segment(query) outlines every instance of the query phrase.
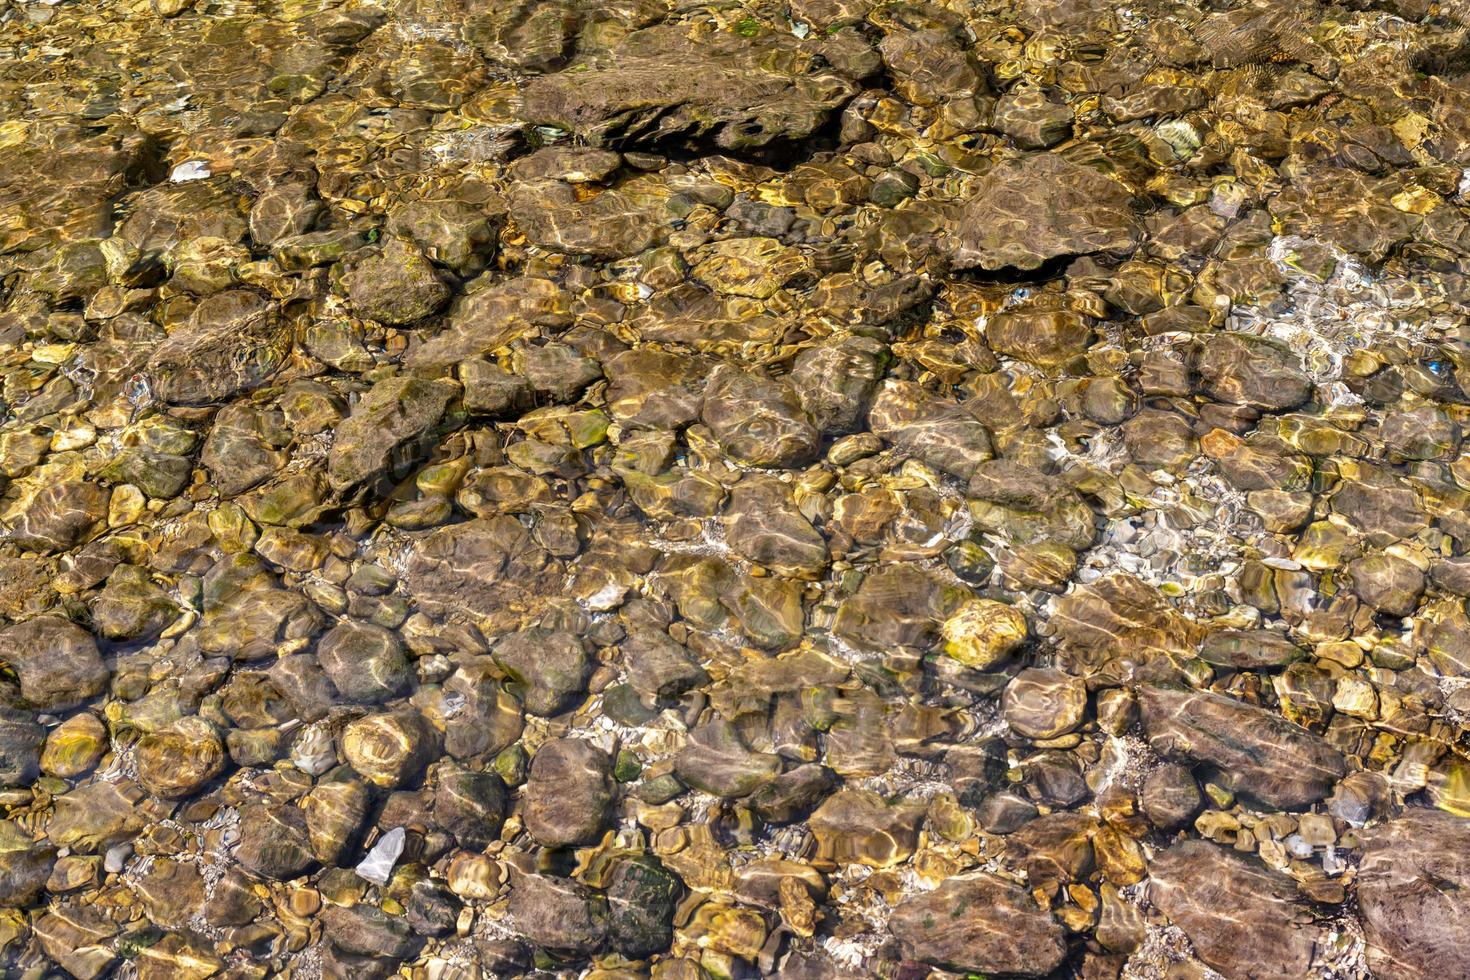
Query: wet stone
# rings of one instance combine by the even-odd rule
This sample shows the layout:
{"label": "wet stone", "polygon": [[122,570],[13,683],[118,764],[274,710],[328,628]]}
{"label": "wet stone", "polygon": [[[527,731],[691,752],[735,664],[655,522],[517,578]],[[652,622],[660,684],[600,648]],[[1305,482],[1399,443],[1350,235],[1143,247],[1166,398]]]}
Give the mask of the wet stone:
{"label": "wet stone", "polygon": [[317,641],[317,659],[339,693],[348,700],[373,703],[387,700],[404,691],[410,682],[409,666],[400,642],[392,632],[374,624],[344,621],[331,628]]}
{"label": "wet stone", "polygon": [[895,910],[889,928],[913,958],[946,969],[964,972],[990,972],[1043,977],[1061,964],[1067,952],[1062,926],[1021,887],[986,872],[972,877],[948,879],[935,890],[906,900]]}
{"label": "wet stone", "polygon": [[1324,740],[1270,710],[1211,693],[1145,686],[1138,691],[1142,718],[1151,745],[1162,754],[1208,764],[1219,769],[1217,778],[1236,790],[1270,805],[1288,809],[1302,808],[1325,797],[1335,781],[1347,773],[1343,756]]}
{"label": "wet stone", "polygon": [[1129,192],[1114,180],[1049,152],[1005,162],[988,174],[959,219],[960,230],[953,245],[954,267],[996,270],[1008,267],[1031,270],[1054,258],[1100,252],[1130,252],[1141,236],[1141,228],[1132,211]]}
{"label": "wet stone", "polygon": [[[1160,852],[1150,869],[1149,899],[1187,934],[1201,960],[1220,970],[1254,976],[1284,978],[1306,976],[1321,935],[1291,879],[1249,858],[1207,841],[1188,840]],[[1242,934],[1252,937],[1248,946],[1240,943]]]}
{"label": "wet stone", "polygon": [[544,744],[534,755],[524,794],[524,819],[528,830],[539,843],[550,848],[593,843],[599,835],[613,799],[612,760],[605,752],[582,740],[562,739]]}
{"label": "wet stone", "polygon": [[4,650],[3,658],[18,677],[21,697],[28,704],[41,710],[62,710],[80,704],[101,692],[107,684],[110,674],[93,636],[71,622],[58,616],[41,616],[0,630],[0,650]]}
{"label": "wet stone", "polygon": [[1006,686],[1002,703],[1002,713],[1010,727],[1023,736],[1039,739],[1051,739],[1072,730],[1081,723],[1087,704],[1087,693],[1084,681],[1053,668],[1029,668],[1022,671]]}

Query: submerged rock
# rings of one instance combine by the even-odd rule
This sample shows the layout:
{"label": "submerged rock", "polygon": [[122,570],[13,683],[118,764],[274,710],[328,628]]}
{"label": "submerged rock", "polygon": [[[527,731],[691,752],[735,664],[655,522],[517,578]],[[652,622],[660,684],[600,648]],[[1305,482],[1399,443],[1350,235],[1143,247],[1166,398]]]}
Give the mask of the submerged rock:
{"label": "submerged rock", "polygon": [[1233,789],[1275,807],[1298,810],[1324,798],[1348,769],[1341,754],[1320,737],[1267,709],[1246,704],[1224,696],[1204,692],[1145,686],[1138,690],[1141,713],[1151,746],[1163,754],[1213,766],[1216,778]]}
{"label": "submerged rock", "polygon": [[1048,911],[1037,906],[1031,895],[1019,886],[986,872],[971,877],[951,878],[934,890],[905,900],[894,911],[889,928],[911,957],[941,968],[963,972],[1012,974],[1023,976],[1045,976],[1058,967],[1067,955],[1064,930]]}

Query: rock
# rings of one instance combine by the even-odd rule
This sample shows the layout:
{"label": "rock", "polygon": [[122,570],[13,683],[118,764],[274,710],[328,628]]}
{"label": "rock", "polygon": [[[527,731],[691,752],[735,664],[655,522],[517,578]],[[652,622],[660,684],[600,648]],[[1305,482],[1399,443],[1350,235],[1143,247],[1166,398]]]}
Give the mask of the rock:
{"label": "rock", "polygon": [[677,903],[684,892],[683,883],[653,855],[640,855],[620,861],[613,869],[607,888],[608,916],[608,945],[625,956],[637,958],[650,956],[668,949],[673,937],[673,921]]}
{"label": "rock", "polygon": [[850,336],[839,342],[810,347],[800,353],[795,360],[790,377],[804,410],[817,428],[824,434],[838,434],[856,431],[862,425],[881,376],[887,352],[882,344],[868,337]]}
{"label": "rock", "polygon": [[497,230],[484,211],[464,201],[449,198],[413,201],[393,211],[388,217],[387,228],[391,235],[413,241],[430,260],[450,268],[461,275],[468,275],[482,268],[494,247]]}
{"label": "rock", "polygon": [[291,331],[278,309],[255,293],[243,290],[227,290],[203,299],[194,310],[188,321],[155,349],[146,364],[156,397],[171,404],[198,405],[222,401],[265,383],[285,361],[291,347]]}
{"label": "rock", "polygon": [[104,691],[111,676],[92,635],[60,616],[46,615],[12,625],[0,631],[0,655],[18,677],[21,696],[28,705],[41,710],[56,711],[72,708]]}
{"label": "rock", "polygon": [[419,444],[441,420],[457,389],[452,383],[397,376],[377,384],[365,395],[349,417],[339,425],[328,460],[327,475],[333,489],[341,491],[389,472],[396,459],[406,456],[416,456],[422,449]]}
{"label": "rock", "polygon": [[527,829],[538,842],[547,847],[562,847],[595,843],[613,801],[612,760],[608,755],[588,742],[575,739],[557,739],[542,745],[533,758],[523,797],[523,819]]}
{"label": "rock", "polygon": [[40,770],[41,760],[41,742],[46,736],[46,730],[37,723],[31,713],[0,705],[0,786],[29,786]]}
{"label": "rock", "polygon": [[1028,634],[1026,615],[1013,606],[991,599],[968,599],[943,623],[944,654],[968,667],[984,670],[1001,663],[1025,642]]}
{"label": "rock", "polygon": [[1387,616],[1400,618],[1411,615],[1415,610],[1426,585],[1426,576],[1420,568],[1405,559],[1390,555],[1366,555],[1349,563],[1346,570],[1353,592],[1374,610]]}
{"label": "rock", "polygon": [[1000,973],[1024,976],[1045,976],[1057,968],[1068,955],[1063,927],[1020,886],[985,872],[970,877],[950,878],[934,890],[906,898],[894,911],[888,927],[910,957],[942,968],[965,973]]}
{"label": "rock", "polygon": [[230,405],[220,410],[201,452],[200,461],[209,469],[215,484],[224,496],[236,496],[267,480],[285,464],[290,456],[280,449],[289,441],[290,435],[284,428],[285,420],[282,416],[258,412],[247,406]]}
{"label": "rock", "polygon": [[992,123],[996,129],[1010,137],[1019,148],[1027,150],[1043,150],[1062,142],[1071,135],[1073,126],[1073,111],[1066,105],[1049,100],[1039,86],[1020,85],[997,101]]}
{"label": "rock", "polygon": [[1048,294],[999,312],[987,322],[986,337],[990,347],[997,354],[1017,359],[1050,372],[1060,371],[1076,361],[1094,341],[1095,334],[1090,317],[1065,307],[1060,299]]}
{"label": "rock", "polygon": [[397,237],[389,237],[380,249],[351,261],[341,278],[352,308],[363,317],[392,325],[407,324],[424,319],[440,310],[451,299],[450,289],[439,277],[429,262],[413,243]]}
{"label": "rock", "polygon": [[1081,722],[1087,705],[1087,689],[1082,680],[1054,668],[1027,668],[1015,676],[1005,688],[1002,704],[1002,715],[1013,730],[1027,738],[1050,739],[1075,729]]}
{"label": "rock", "polygon": [[81,712],[71,716],[47,734],[45,744],[40,757],[40,769],[46,773],[64,778],[73,778],[89,771],[95,767],[109,747],[109,739],[105,725],[94,715],[88,712]]}
{"label": "rock", "polygon": [[509,634],[496,645],[493,654],[496,662],[509,675],[512,692],[519,695],[527,710],[534,714],[549,716],[568,710],[585,691],[592,667],[582,640],[571,633],[534,628]]}
{"label": "rock", "polygon": [[707,675],[697,661],[682,647],[661,631],[640,630],[630,634],[622,645],[630,685],[639,693],[662,700],[676,699],[684,692],[705,682]]}
{"label": "rock", "polygon": [[906,564],[876,569],[865,577],[855,594],[845,599],[839,607],[833,631],[844,640],[865,648],[895,645],[926,647],[936,639],[941,626],[965,598],[959,591],[947,587],[921,569]]}
{"label": "rock", "polygon": [[115,484],[131,484],[151,498],[170,499],[177,496],[188,483],[193,469],[192,461],[187,457],[137,448],[125,448],[114,456],[98,473],[103,480]]}
{"label": "rock", "polygon": [[856,90],[850,79],[831,71],[789,35],[764,34],[757,38],[712,34],[695,41],[674,25],[637,32],[581,70],[535,78],[526,88],[521,117],[532,124],[556,126],[579,135],[593,146],[655,144],[663,140],[709,140],[723,149],[762,147],[774,141],[800,139],[813,134]]}
{"label": "rock", "polygon": [[307,792],[301,799],[300,808],[303,815],[311,854],[324,865],[336,865],[358,845],[370,812],[373,795],[366,784],[350,777],[350,770],[342,769],[330,774]]}
{"label": "rock", "polygon": [[1347,773],[1343,756],[1322,739],[1272,711],[1212,693],[1146,686],[1137,691],[1142,718],[1151,746],[1164,755],[1209,764],[1217,769],[1216,778],[1230,788],[1276,808],[1301,809],[1325,797],[1335,782]]}
{"label": "rock", "polygon": [[992,457],[990,434],[981,421],[955,403],[925,390],[911,382],[887,382],[875,398],[869,413],[869,424],[874,433],[899,451],[922,460],[965,481],[973,476],[979,465]]}
{"label": "rock", "polygon": [[737,461],[752,466],[786,468],[801,465],[815,455],[820,435],[806,416],[794,391],[784,382],[731,366],[723,365],[710,374],[700,415],[710,428],[724,451]]}
{"label": "rock", "polygon": [[573,879],[529,874],[517,874],[513,877],[509,908],[517,933],[536,945],[568,955],[587,955],[599,948],[606,939],[608,927],[607,900]]}
{"label": "rock", "polygon": [[548,552],[538,545],[522,524],[511,516],[497,516],[473,520],[437,529],[416,540],[406,566],[405,583],[422,608],[432,614],[454,609],[489,617],[515,602],[523,603],[540,593],[560,586],[561,577]]}
{"label": "rock", "polygon": [[410,707],[391,712],[365,716],[349,723],[342,733],[342,752],[349,765],[366,780],[380,787],[395,788],[417,782],[429,762],[437,755],[441,748],[438,734],[418,710]]}
{"label": "rock", "polygon": [[240,809],[239,840],[233,856],[248,870],[268,879],[287,880],[300,876],[313,866],[315,860],[308,842],[308,828],[302,812],[293,805],[278,806],[261,803],[250,803]]}
{"label": "rock", "polygon": [[727,542],[736,553],[779,574],[810,578],[818,575],[826,568],[829,558],[827,543],[820,532],[802,514],[789,487],[773,477],[752,475],[746,477],[732,489],[725,513]]}
{"label": "rock", "polygon": [[806,764],[788,770],[755,790],[746,800],[747,805],[763,820],[771,824],[783,824],[802,819],[829,794],[836,782],[836,777],[832,770],[820,765]]}
{"label": "rock", "polygon": [[1193,819],[1203,805],[1204,800],[1193,774],[1184,766],[1173,763],[1166,763],[1151,771],[1144,781],[1140,795],[1140,806],[1145,816],[1159,829],[1169,831],[1181,826]]}
{"label": "rock", "polygon": [[1269,630],[1221,630],[1209,633],[1201,644],[1199,658],[1210,664],[1246,670],[1261,670],[1285,666],[1305,658],[1306,652],[1278,632]]}
{"label": "rock", "polygon": [[1096,171],[1048,152],[1016,158],[999,165],[985,177],[959,217],[951,252],[954,268],[996,270],[1009,267],[1033,271],[1054,258],[1099,253],[1130,253],[1142,236],[1142,229],[1131,208],[1131,196],[1122,185]]}
{"label": "rock", "polygon": [[423,944],[423,940],[414,934],[404,919],[388,915],[381,910],[370,905],[361,903],[350,906],[325,905],[321,917],[326,937],[339,949],[352,954],[401,960],[413,957]]}
{"label": "rock", "polygon": [[137,743],[135,751],[139,782],[153,795],[172,799],[193,795],[223,770],[225,759],[224,745],[215,726],[203,718],[193,716],[180,719],[162,730],[144,735]]}
{"label": "rock", "polygon": [[393,633],[377,625],[344,620],[325,633],[317,643],[317,659],[339,693],[347,700],[370,703],[382,702],[405,692],[411,680],[411,671],[401,645]]}
{"label": "rock", "polygon": [[685,784],[723,798],[737,798],[747,796],[781,773],[781,760],[774,754],[752,751],[743,744],[735,730],[727,721],[716,719],[691,731],[687,743],[674,760],[675,772]]}
{"label": "rock", "polygon": [[464,295],[451,308],[446,328],[423,339],[409,351],[405,359],[406,366],[415,370],[433,370],[451,367],[509,344],[542,328],[567,327],[571,322],[572,293],[545,278],[521,277],[499,281],[487,273],[465,287]]}
{"label": "rock", "polygon": [[275,579],[260,561],[251,555],[239,555],[222,560],[206,574],[204,581],[203,613],[199,643],[203,650],[241,661],[253,661],[303,648],[322,626],[322,615],[304,596],[292,591],[275,587]]}
{"label": "rock", "polygon": [[1209,336],[1199,351],[1196,365],[1203,391],[1217,400],[1244,405],[1264,411],[1281,411],[1297,407],[1311,398],[1313,391],[1312,381],[1300,368],[1298,358],[1283,345],[1266,338],[1226,331]]}
{"label": "rock", "polygon": [[498,838],[507,805],[507,791],[501,776],[490,772],[478,772],[447,766],[440,768],[434,801],[435,822],[454,837],[462,847],[482,849]]}
{"label": "rock", "polygon": [[56,857],[56,849],[37,842],[14,821],[0,821],[0,907],[23,908],[32,905],[44,891]]}
{"label": "rock", "polygon": [[1359,917],[1366,941],[1366,961],[1375,976],[1391,976],[1414,980],[1460,975],[1470,969],[1470,951],[1460,937],[1458,925],[1470,914],[1470,861],[1470,821],[1459,815],[1419,808],[1407,808],[1401,816],[1363,834],[1366,842],[1358,874]]}
{"label": "rock", "polygon": [[132,565],[119,565],[109,576],[106,586],[96,597],[91,607],[92,624],[104,638],[119,641],[144,641],[156,638],[178,616],[179,608],[163,589],[152,581],[146,569]]}
{"label": "rock", "polygon": [[16,521],[12,538],[18,546],[33,552],[64,551],[90,539],[100,527],[107,513],[110,495],[102,486],[82,479],[48,484],[39,490]]}
{"label": "rock", "polygon": [[845,788],[830,796],[811,816],[808,823],[817,843],[819,860],[841,864],[861,864],[876,868],[886,868],[903,862],[912,854],[917,844],[918,829],[924,813],[924,805],[906,801],[888,802],[871,791]]}
{"label": "rock", "polygon": [[52,906],[35,921],[33,928],[35,937],[46,954],[76,980],[95,980],[108,974],[120,959],[109,941],[118,933],[119,927],[99,910],[88,907],[58,905]]}
{"label": "rock", "polygon": [[323,210],[322,202],[314,198],[309,187],[298,183],[289,183],[272,187],[262,192],[252,205],[249,216],[249,234],[258,247],[268,247],[285,238],[303,234],[311,230]]}
{"label": "rock", "polygon": [[616,259],[635,255],[656,244],[661,236],[661,230],[651,214],[631,198],[615,190],[608,190],[589,197],[581,194],[573,184],[557,180],[541,180],[517,185],[508,197],[509,215],[530,240],[549,250],[604,259]]}
{"label": "rock", "polygon": [[1249,858],[1203,840],[1186,840],[1158,853],[1149,868],[1148,899],[1187,934],[1199,959],[1228,977],[1277,978],[1284,980],[1308,976],[1315,947],[1324,940],[1291,879]]}

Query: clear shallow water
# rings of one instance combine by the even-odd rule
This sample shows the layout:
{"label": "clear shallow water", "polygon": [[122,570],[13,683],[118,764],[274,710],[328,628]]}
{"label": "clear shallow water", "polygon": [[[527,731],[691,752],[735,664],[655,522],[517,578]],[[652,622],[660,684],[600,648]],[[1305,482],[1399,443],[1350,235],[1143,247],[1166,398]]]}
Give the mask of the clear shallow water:
{"label": "clear shallow water", "polygon": [[1464,391],[1466,20],[1457,8],[1250,5],[918,4],[216,3],[0,4],[0,870],[0,959],[15,976],[784,976],[1429,976],[1460,965],[1467,836]]}

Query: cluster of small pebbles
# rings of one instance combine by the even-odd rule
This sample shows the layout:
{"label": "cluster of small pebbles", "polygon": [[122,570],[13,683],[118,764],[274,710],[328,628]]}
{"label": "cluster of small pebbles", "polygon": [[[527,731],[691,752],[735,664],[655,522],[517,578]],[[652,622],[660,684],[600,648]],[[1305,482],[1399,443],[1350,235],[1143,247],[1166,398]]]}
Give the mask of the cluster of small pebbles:
{"label": "cluster of small pebbles", "polygon": [[661,980],[1044,977],[1080,980],[1456,980],[1470,970],[1470,5],[1422,0],[0,0],[0,974],[16,978],[451,980],[531,976]]}

